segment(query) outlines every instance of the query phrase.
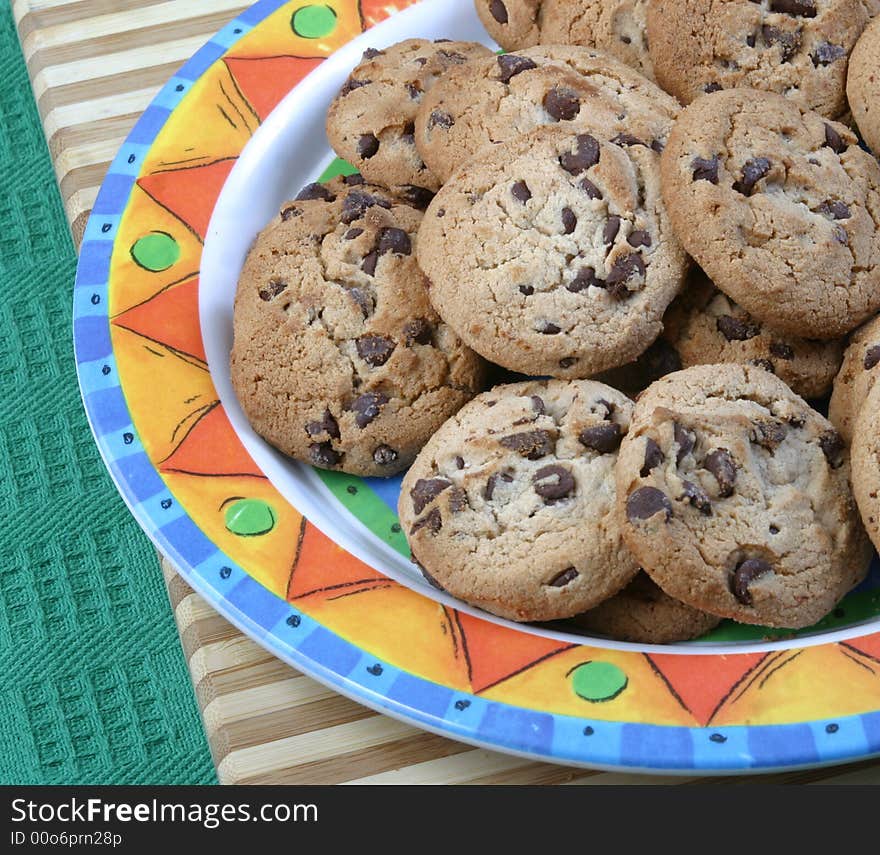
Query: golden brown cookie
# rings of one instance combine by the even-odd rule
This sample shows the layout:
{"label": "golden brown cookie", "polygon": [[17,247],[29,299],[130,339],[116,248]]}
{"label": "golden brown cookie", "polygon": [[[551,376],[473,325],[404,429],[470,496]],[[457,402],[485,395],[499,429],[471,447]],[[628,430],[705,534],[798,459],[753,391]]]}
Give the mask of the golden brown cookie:
{"label": "golden brown cookie", "polygon": [[876,548],[880,551],[880,384],[876,384],[867,398],[855,426],[852,448],[854,494],[866,529]]}
{"label": "golden brown cookie", "polygon": [[880,375],[880,316],[873,319],[853,333],[843,358],[843,363],[835,380],[829,408],[829,418],[843,437],[847,443],[851,442],[854,426],[866,398]]}
{"label": "golden brown cookie", "polygon": [[872,21],[863,32],[850,57],[846,88],[849,104],[855,121],[864,140],[875,154],[880,154],[880,60],[880,18]]}

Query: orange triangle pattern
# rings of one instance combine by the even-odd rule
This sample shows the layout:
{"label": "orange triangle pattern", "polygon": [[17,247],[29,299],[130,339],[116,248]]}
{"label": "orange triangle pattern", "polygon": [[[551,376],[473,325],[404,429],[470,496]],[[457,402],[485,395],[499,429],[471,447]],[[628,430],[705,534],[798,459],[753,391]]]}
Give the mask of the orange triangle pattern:
{"label": "orange triangle pattern", "polygon": [[455,615],[463,637],[469,663],[471,685],[474,692],[478,693],[522,671],[538,662],[575,645],[533,635],[527,632],[515,630],[457,611]]}
{"label": "orange triangle pattern", "polygon": [[228,57],[224,60],[240,91],[260,120],[264,121],[281,100],[313,70],[322,62],[324,58],[305,58],[289,56],[253,58]]}
{"label": "orange triangle pattern", "polygon": [[300,545],[288,587],[287,599],[291,601],[319,593],[336,596],[342,591],[354,593],[382,584],[387,585],[391,580],[373,569],[346,551],[311,524],[303,520]]}
{"label": "orange triangle pattern", "polygon": [[113,323],[177,351],[194,357],[206,363],[207,359],[204,348],[199,323],[198,293],[199,277],[194,277],[159,291],[154,297],[127,310],[113,319]]}
{"label": "orange triangle pattern", "polygon": [[160,464],[161,472],[179,472],[198,475],[249,475],[265,477],[261,471],[247,453],[234,431],[223,409],[217,402],[189,431],[171,455]]}
{"label": "orange triangle pattern", "polygon": [[397,11],[403,10],[412,4],[413,0],[406,2],[387,0],[360,0],[361,14],[366,29],[386,19],[392,14]]}
{"label": "orange triangle pattern", "polygon": [[874,634],[848,639],[844,643],[845,645],[853,648],[879,661],[880,661],[880,632]]}
{"label": "orange triangle pattern", "polygon": [[[706,725],[725,698],[747,673],[755,668],[768,655],[761,653],[735,655],[697,656],[666,654],[647,654],[648,659],[701,725]],[[710,657],[712,663],[710,668],[705,667]]]}
{"label": "orange triangle pattern", "polygon": [[140,178],[137,183],[159,204],[176,216],[204,241],[212,212],[224,184],[238,158],[227,158],[201,166],[157,172]]}

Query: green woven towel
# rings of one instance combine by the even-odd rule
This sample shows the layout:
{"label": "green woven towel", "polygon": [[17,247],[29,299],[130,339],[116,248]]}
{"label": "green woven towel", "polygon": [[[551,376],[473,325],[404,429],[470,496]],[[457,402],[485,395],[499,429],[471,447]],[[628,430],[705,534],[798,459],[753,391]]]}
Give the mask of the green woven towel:
{"label": "green woven towel", "polygon": [[214,783],[216,779],[154,551],[116,493],[97,452],[84,415],[77,385],[71,335],[72,286],[76,261],[8,3],[0,7],[0,259],[0,571],[0,784],[109,784]]}

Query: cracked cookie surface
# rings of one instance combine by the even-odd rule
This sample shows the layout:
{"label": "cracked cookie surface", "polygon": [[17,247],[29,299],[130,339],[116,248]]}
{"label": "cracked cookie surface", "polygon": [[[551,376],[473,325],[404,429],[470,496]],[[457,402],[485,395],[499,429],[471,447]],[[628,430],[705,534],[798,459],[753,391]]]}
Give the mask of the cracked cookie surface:
{"label": "cracked cookie surface", "polygon": [[778,93],[794,103],[835,119],[847,110],[845,93],[848,58],[872,12],[877,12],[877,0],[651,0],[648,13],[648,39],[656,78],[662,87],[687,104],[705,92],[747,87]]}
{"label": "cracked cookie surface", "polygon": [[644,571],[640,571],[628,586],[613,597],[581,615],[574,617],[571,622],[581,629],[593,633],[598,633],[615,639],[637,643],[658,644],[684,641],[700,637],[720,623],[722,618],[693,608],[667,595]]}
{"label": "cracked cookie surface", "polygon": [[498,615],[517,621],[549,620],[573,616],[612,596],[632,579],[639,567],[622,542],[615,512],[613,470],[620,441],[628,429],[632,403],[615,389],[590,381],[533,381],[498,387],[475,398],[445,424],[427,444],[404,479],[399,504],[400,520],[415,559],[432,583],[463,600]]}
{"label": "cracked cookie surface", "polygon": [[880,384],[875,384],[866,400],[855,426],[852,447],[853,473],[853,490],[866,529],[876,548],[880,551]]}
{"label": "cracked cookie surface", "polygon": [[836,339],[861,324],[880,307],[880,164],[858,146],[855,135],[847,128],[797,106],[781,96],[754,90],[738,89],[703,96],[683,110],[662,156],[663,196],[678,237],[716,285],[752,315],[780,332],[805,338]]}
{"label": "cracked cookie surface", "polygon": [[430,280],[431,301],[440,314],[473,349],[500,365],[523,374],[568,377],[586,377],[636,359],[660,333],[662,314],[682,285],[686,264],[685,256],[673,233],[660,197],[657,153],[639,141],[604,142],[591,135],[568,129],[542,129],[486,151],[486,157],[461,169],[436,197],[426,213],[420,234],[418,261]]}
{"label": "cracked cookie surface", "polygon": [[445,74],[425,97],[416,119],[416,144],[426,164],[444,184],[457,168],[472,158],[481,148],[509,140],[543,125],[582,127],[609,139],[620,133],[635,138],[661,151],[680,107],[677,101],[641,75],[609,55],[583,47],[556,45],[532,47],[515,53],[470,62]]}
{"label": "cracked cookie surface", "polygon": [[848,444],[852,439],[854,425],[869,393],[880,377],[880,316],[877,316],[853,333],[843,357],[843,363],[835,380],[829,408],[829,418]]}
{"label": "cracked cookie surface", "polygon": [[491,56],[489,49],[472,42],[434,42],[412,38],[382,50],[368,49],[331,105],[327,116],[327,133],[331,145],[339,156],[356,166],[367,180],[389,187],[412,187],[411,193],[417,194],[418,189],[434,191],[440,187],[437,179],[426,166],[415,147],[414,124],[418,109],[426,94],[441,75],[450,69],[475,58]]}
{"label": "cracked cookie surface", "polygon": [[817,622],[866,575],[871,552],[850,491],[850,467],[844,443],[828,421],[812,409],[777,378],[757,366],[713,365],[689,368],[654,383],[637,401],[629,434],[623,441],[616,471],[618,512],[626,541],[649,575],[667,594],[698,609],[745,623],[799,629]]}
{"label": "cracked cookie surface", "polygon": [[664,318],[663,338],[677,353],[683,368],[704,364],[721,363],[744,363],[762,367],[779,377],[797,394],[806,398],[823,398],[829,391],[842,361],[844,340],[821,341],[809,340],[778,333],[755,319],[717,288],[699,267],[693,266],[682,293],[671,305]]}
{"label": "cracked cookie surface", "polygon": [[514,51],[538,45],[566,44],[592,47],[610,54],[650,79],[653,75],[646,34],[648,0],[474,0],[480,18],[490,35],[507,51]]}
{"label": "cracked cookie surface", "polygon": [[248,256],[239,281],[234,310],[234,344],[231,356],[232,381],[240,403],[254,429],[282,452],[314,466],[361,475],[391,476],[407,467],[433,432],[480,389],[484,364],[431,309],[423,277],[415,261],[415,246],[422,213],[357,176],[304,188],[299,199],[288,203],[257,239]]}

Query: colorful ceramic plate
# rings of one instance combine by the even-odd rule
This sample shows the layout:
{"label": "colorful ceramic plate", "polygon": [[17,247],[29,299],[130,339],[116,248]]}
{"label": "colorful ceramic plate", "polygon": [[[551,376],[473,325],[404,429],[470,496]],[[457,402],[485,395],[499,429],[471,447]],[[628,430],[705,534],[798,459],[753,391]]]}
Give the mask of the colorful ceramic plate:
{"label": "colorful ceramic plate", "polygon": [[820,626],[794,636],[727,624],[696,644],[656,647],[617,643],[546,628],[515,625],[470,608],[430,588],[413,570],[395,512],[399,483],[315,471],[283,458],[250,430],[231,391],[228,372],[232,302],[238,272],[253,236],[304,183],[347,168],[334,160],[322,128],[328,103],[367,46],[381,47],[408,37],[487,39],[468,0],[333,0],[326,2],[262,0],[222,30],[170,80],[139,121],[112,165],[94,208],[82,247],[74,300],[74,337],[83,399],[102,455],[133,515],[191,585],[224,615],[282,659],[370,707],[465,742],[562,763],[642,771],[733,772],[779,769],[859,759],[880,753],[880,574],[878,570]]}

